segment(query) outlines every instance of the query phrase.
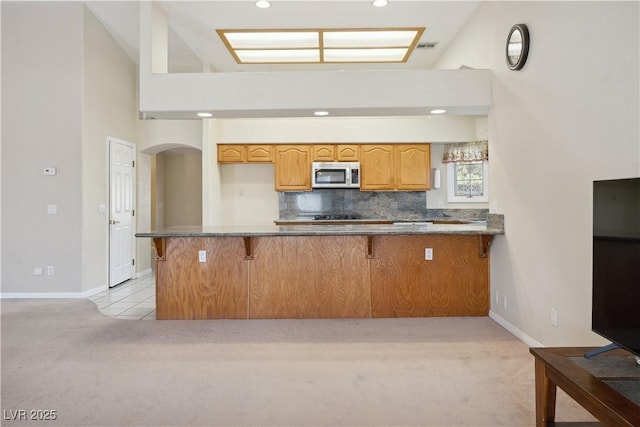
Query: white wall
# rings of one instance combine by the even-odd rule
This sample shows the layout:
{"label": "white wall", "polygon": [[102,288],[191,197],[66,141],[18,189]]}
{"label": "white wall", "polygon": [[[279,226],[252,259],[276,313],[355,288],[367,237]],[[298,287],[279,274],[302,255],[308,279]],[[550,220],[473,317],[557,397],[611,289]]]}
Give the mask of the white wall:
{"label": "white wall", "polygon": [[[596,345],[604,342],[591,331],[591,274],[592,180],[640,176],[639,93],[639,2],[484,2],[437,66],[444,68],[456,68],[462,64],[493,70],[492,105],[489,116],[489,135],[491,159],[490,198],[505,215],[506,235],[495,239],[491,249],[491,269],[492,311],[531,338],[546,345]],[[527,23],[531,34],[531,47],[527,63],[521,71],[509,71],[505,64],[504,47],[510,27],[517,23]],[[551,327],[549,318],[551,307],[558,309],[558,327]],[[507,308],[494,303],[496,291],[507,297]]]}
{"label": "white wall", "polygon": [[[99,205],[108,205],[107,153],[107,135],[136,142],[137,125],[135,65],[81,2],[2,2],[2,120],[4,124],[2,131],[2,204],[12,208],[3,210],[2,296],[81,296],[108,286],[108,215],[99,212]],[[138,271],[150,268],[150,257],[148,249],[137,256]],[[42,176],[45,166],[57,166],[58,174],[52,177]],[[138,225],[148,224],[149,213],[138,210]],[[58,204],[58,215],[46,215],[46,204]],[[138,157],[139,172],[149,167],[143,156]],[[55,266],[55,274],[49,277],[45,271],[48,265]],[[44,276],[33,276],[35,266],[44,269]]]}
{"label": "white wall", "polygon": [[[74,2],[60,3],[2,2],[2,147],[2,293],[27,292],[56,293],[82,291],[82,114],[82,89],[83,75],[82,40],[83,4]],[[59,173],[55,176],[43,176],[43,167],[56,166]],[[46,215],[46,204],[58,204],[58,215]],[[45,268],[45,276],[34,276],[33,267]],[[46,276],[46,265],[55,266],[55,276]]]}
{"label": "white wall", "polygon": [[175,226],[202,226],[202,153],[198,150],[188,150],[191,152],[167,152],[158,154],[157,157],[164,157],[163,161],[164,217],[164,226],[168,227]]}
{"label": "white wall", "polygon": [[[83,291],[90,290],[108,284],[108,227],[109,213],[99,213],[99,205],[109,206],[108,159],[107,137],[112,137],[137,143],[136,127],[137,123],[136,94],[136,66],[89,10],[85,6],[84,15],[84,83],[83,92],[84,96],[82,154],[82,191],[83,213],[82,229],[83,239]],[[144,251],[142,259],[136,255],[136,267],[145,269],[150,267],[148,251]],[[137,170],[139,175],[145,176],[145,164],[138,155]],[[137,219],[145,216],[144,210],[137,209]]]}
{"label": "white wall", "polygon": [[[469,141],[476,139],[477,127],[476,120],[468,117],[439,117],[370,117],[251,119],[219,119],[209,120],[214,126],[208,142],[210,152],[216,152],[216,143],[326,143],[353,142],[364,143],[433,142],[437,143]],[[219,180],[220,196],[205,200],[204,217],[211,224],[229,225],[272,224],[279,216],[278,194],[275,190],[275,174],[273,165],[235,164],[216,165],[212,160],[204,160],[203,175],[209,177],[209,191],[216,191],[214,181]]]}

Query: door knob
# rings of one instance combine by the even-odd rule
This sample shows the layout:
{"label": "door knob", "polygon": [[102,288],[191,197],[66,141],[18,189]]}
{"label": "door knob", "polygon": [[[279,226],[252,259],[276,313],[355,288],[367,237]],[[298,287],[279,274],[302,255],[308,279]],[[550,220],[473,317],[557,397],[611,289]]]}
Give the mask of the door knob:
{"label": "door knob", "polygon": [[109,223],[113,225],[115,224],[119,224],[120,222],[121,221],[117,221],[112,219],[112,220],[109,221]]}

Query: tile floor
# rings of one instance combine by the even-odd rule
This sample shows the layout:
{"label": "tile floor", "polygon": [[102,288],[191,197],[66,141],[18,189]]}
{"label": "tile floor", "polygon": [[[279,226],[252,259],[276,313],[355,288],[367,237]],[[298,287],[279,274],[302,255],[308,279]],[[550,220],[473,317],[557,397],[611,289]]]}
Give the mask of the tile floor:
{"label": "tile floor", "polygon": [[155,278],[153,274],[135,279],[131,279],[108,290],[92,296],[89,299],[95,303],[103,314],[120,319],[141,320],[155,320]]}

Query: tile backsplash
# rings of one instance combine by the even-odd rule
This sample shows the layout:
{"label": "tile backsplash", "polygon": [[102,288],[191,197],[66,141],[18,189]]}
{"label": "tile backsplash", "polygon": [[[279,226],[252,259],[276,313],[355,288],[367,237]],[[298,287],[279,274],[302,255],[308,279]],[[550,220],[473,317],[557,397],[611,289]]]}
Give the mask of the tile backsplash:
{"label": "tile backsplash", "polygon": [[311,192],[279,192],[279,215],[281,220],[296,219],[325,214],[354,214],[366,219],[389,219],[406,220],[440,218],[449,217],[459,219],[485,219],[489,209],[426,209],[426,192],[365,192],[352,189],[318,189]]}

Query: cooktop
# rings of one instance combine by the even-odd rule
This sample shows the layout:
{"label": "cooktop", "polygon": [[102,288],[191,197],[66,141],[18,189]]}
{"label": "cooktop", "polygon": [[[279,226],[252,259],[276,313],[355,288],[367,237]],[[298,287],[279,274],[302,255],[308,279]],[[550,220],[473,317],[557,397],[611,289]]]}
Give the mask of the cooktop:
{"label": "cooktop", "polygon": [[355,220],[360,219],[362,218],[358,215],[350,214],[328,214],[324,215],[318,215],[314,216],[314,220]]}

